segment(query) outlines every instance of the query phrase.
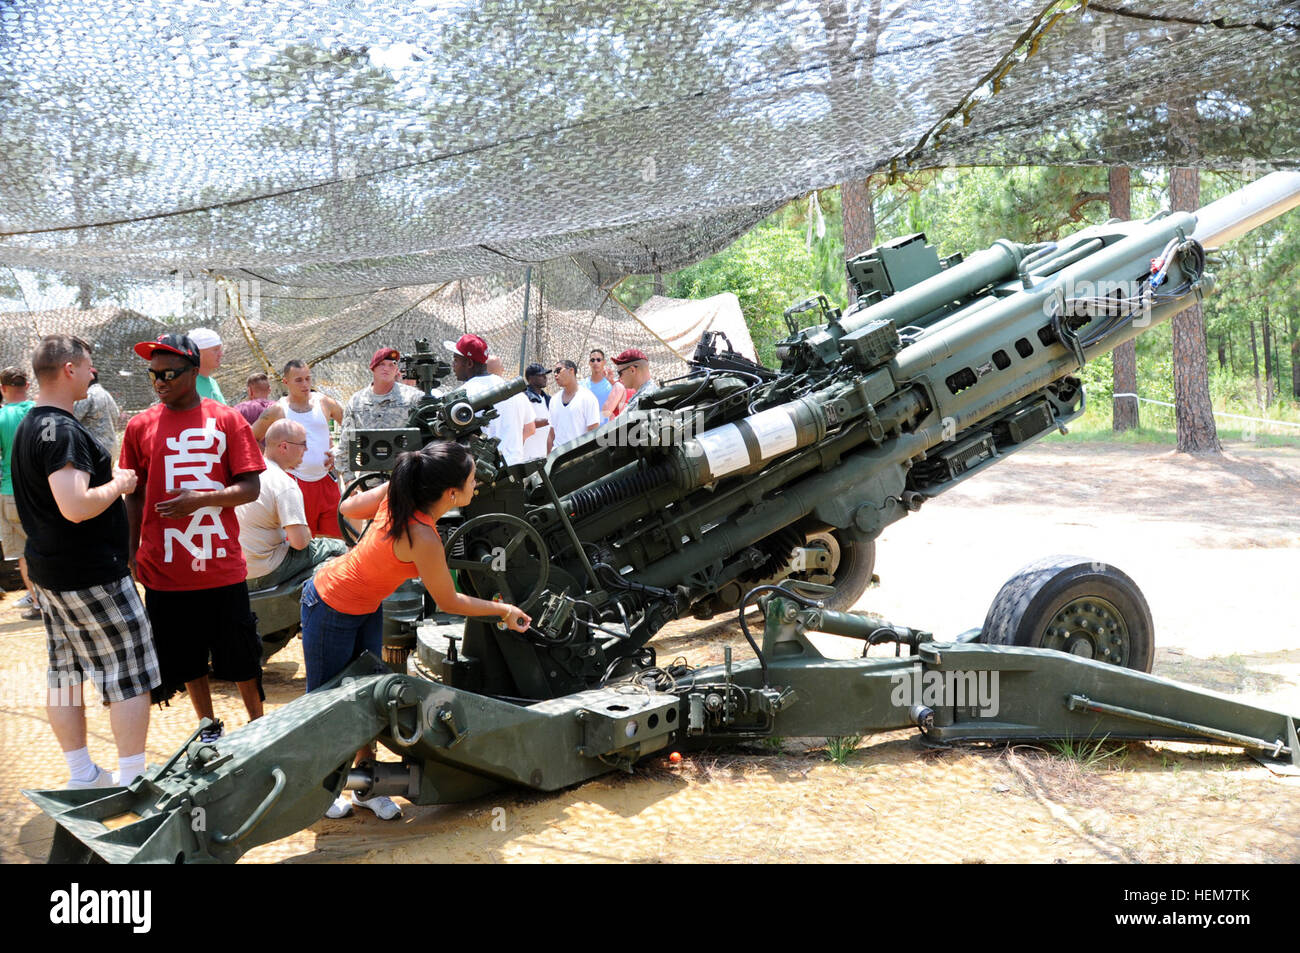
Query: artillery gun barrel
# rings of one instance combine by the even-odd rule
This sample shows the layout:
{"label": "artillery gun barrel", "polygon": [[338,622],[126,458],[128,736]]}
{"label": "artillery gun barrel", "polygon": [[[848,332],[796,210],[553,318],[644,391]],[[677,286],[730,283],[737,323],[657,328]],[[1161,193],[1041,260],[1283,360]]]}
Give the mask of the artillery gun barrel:
{"label": "artillery gun barrel", "polygon": [[1215,248],[1300,205],[1300,172],[1274,172],[1202,208],[1196,213],[1197,227],[1192,237],[1208,248]]}
{"label": "artillery gun barrel", "polygon": [[[526,379],[519,377],[494,386],[470,398],[463,386],[447,394],[441,402],[434,407],[433,412],[436,416],[440,412],[453,428],[465,428],[474,421],[475,416],[501,402],[523,392],[527,386]],[[436,434],[442,425],[438,424],[434,429]]]}
{"label": "artillery gun barrel", "polygon": [[939,417],[946,420],[949,433],[961,431],[1080,367],[1076,353],[1054,337],[1052,311],[1066,311],[1080,301],[1099,304],[1116,288],[1122,293],[1125,309],[1137,314],[1082,350],[1086,358],[1098,357],[1190,305],[1191,293],[1150,305],[1145,312],[1137,300],[1139,282],[1170,241],[1192,233],[1197,220],[1183,212],[1147,225],[1121,226],[1130,234],[1049,275],[1029,277],[1031,285],[988,303],[986,298],[935,323],[897,356],[894,370],[897,380],[910,380],[929,375]]}
{"label": "artillery gun barrel", "polygon": [[[884,317],[898,327],[924,326],[887,366],[898,387],[894,400],[913,398],[919,403],[898,405],[893,437],[876,446],[856,449],[828,471],[808,476],[821,463],[811,454],[766,472],[690,516],[719,522],[702,537],[637,574],[639,581],[662,586],[680,580],[696,567],[724,559],[785,526],[826,508],[828,500],[852,498],[848,509],[859,529],[870,534],[905,510],[890,487],[899,486],[909,460],[922,456],[1074,372],[1087,360],[1100,356],[1187,308],[1211,286],[1211,276],[1201,274],[1196,248],[1183,244],[1194,235],[1224,242],[1300,204],[1300,173],[1273,174],[1197,212],[1168,214],[1146,222],[1110,223],[1085,230],[1057,248],[1000,241],[991,248],[841,320],[841,347],[851,334]],[[828,434],[813,400],[797,408],[787,405],[776,412],[791,417],[786,441],[790,450],[821,444]],[[735,446],[734,459],[721,472],[742,472],[772,458],[745,428],[732,425],[702,435],[706,444],[718,434]],[[679,449],[679,485],[698,486],[701,479],[720,474],[698,447],[688,460]],[[775,476],[782,492],[741,520],[727,520],[734,494],[762,497]],[[1169,255],[1174,246],[1188,257],[1174,259],[1163,291],[1151,288],[1152,261]],[[836,456],[864,442],[853,429],[834,436]],[[1061,319],[1088,314],[1087,324],[1068,325]],[[1075,329],[1086,335],[1090,336],[1067,341]],[[922,426],[909,433],[908,420]],[[931,399],[920,401],[920,387]]]}
{"label": "artillery gun barrel", "polygon": [[944,271],[941,281],[925,281],[904,290],[874,305],[846,315],[840,323],[846,334],[863,327],[869,322],[884,318],[892,321],[899,328],[915,324],[918,319],[956,301],[966,298],[989,286],[1015,278],[1021,263],[1034,247],[999,239],[991,248],[974,254],[964,261]]}
{"label": "artillery gun barrel", "polygon": [[467,396],[464,386],[446,395],[445,401],[447,404],[462,403],[468,404],[476,413],[524,391],[528,384],[522,376],[514,379],[504,381],[472,397]]}

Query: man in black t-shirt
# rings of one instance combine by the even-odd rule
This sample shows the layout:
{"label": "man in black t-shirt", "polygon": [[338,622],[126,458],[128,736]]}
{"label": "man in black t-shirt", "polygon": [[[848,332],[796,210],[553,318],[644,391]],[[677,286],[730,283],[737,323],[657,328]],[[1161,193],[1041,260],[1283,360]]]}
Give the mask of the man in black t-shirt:
{"label": "man in black t-shirt", "polygon": [[25,556],[44,619],[49,660],[47,714],[70,770],[69,788],[105,787],[115,783],[111,773],[95,765],[87,749],[83,690],[85,681],[92,680],[111,711],[111,722],[119,757],[119,784],[129,784],[144,771],[150,689],[160,683],[159,669],[148,618],[129,571],[126,511],[121,496],[135,490],[136,473],[114,468],[110,454],[73,416],[74,402],[85,397],[94,373],[87,342],[67,334],[44,337],[33,354],[32,366],[40,385],[40,399],[23,420],[13,438],[13,491],[27,538]]}

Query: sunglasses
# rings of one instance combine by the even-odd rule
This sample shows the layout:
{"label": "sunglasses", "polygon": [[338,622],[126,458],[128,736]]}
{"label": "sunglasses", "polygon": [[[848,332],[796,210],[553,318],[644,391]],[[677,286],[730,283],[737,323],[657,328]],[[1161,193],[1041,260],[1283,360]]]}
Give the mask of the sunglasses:
{"label": "sunglasses", "polygon": [[603,362],[604,358],[591,357],[589,359],[589,363],[599,363]]}
{"label": "sunglasses", "polygon": [[554,374],[558,375],[567,368],[561,367],[556,367],[553,371]]}
{"label": "sunglasses", "polygon": [[149,368],[147,372],[149,376],[153,381],[170,383],[195,368],[190,367],[179,369],[168,369],[160,371]]}

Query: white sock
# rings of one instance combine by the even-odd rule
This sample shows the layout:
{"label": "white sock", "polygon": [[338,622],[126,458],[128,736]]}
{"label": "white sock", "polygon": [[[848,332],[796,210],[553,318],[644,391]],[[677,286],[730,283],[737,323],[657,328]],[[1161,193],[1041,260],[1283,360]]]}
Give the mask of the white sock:
{"label": "white sock", "polygon": [[138,777],[144,773],[146,766],[146,754],[142,752],[135,755],[119,757],[119,777],[118,784],[124,786],[128,785]]}
{"label": "white sock", "polygon": [[94,780],[98,774],[98,768],[89,755],[88,747],[83,747],[73,751],[65,751],[64,756],[70,772],[70,780],[79,782]]}

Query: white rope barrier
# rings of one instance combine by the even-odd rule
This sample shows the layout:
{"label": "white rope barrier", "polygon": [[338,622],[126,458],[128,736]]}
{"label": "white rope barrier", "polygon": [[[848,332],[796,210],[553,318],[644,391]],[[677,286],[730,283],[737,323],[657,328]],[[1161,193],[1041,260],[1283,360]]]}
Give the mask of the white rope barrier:
{"label": "white rope barrier", "polygon": [[[1214,416],[1255,422],[1259,423],[1300,429],[1300,423],[1259,418],[1213,411]],[[1134,393],[1120,392],[1112,395],[1112,399],[1125,398],[1132,398],[1137,401],[1171,408],[1175,408],[1176,404],[1147,398],[1143,398]]]}

